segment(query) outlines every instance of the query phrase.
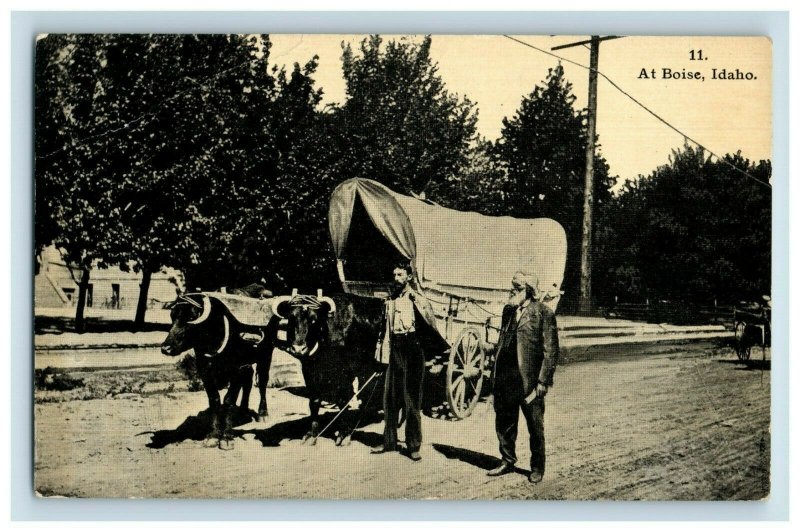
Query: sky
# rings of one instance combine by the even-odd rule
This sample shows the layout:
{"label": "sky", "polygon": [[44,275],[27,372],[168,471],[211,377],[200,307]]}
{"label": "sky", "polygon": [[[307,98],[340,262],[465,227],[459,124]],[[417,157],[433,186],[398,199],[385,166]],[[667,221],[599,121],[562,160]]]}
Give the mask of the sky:
{"label": "sky", "polygon": [[[765,37],[629,37],[601,42],[599,56],[599,70],[632,96],[684,133],[720,156],[741,150],[743,156],[752,160],[771,159],[771,42]],[[523,98],[545,79],[548,69],[557,65],[560,60],[499,35],[479,36],[433,35],[431,54],[449,91],[466,96],[478,106],[478,133],[491,140],[499,138],[503,118],[513,116]],[[685,137],[669,128],[599,77],[597,124],[600,154],[607,159],[611,174],[623,180],[649,174],[660,165],[667,164],[672,150],[683,146]],[[341,42],[353,43],[355,50],[363,35],[272,35],[271,61],[280,65],[303,64],[315,55],[319,55],[319,66],[315,79],[324,92],[323,103],[343,103],[345,96],[345,85],[341,69]],[[587,107],[589,70],[563,61],[566,80],[572,83],[576,109]],[[513,36],[548,52],[554,46],[588,39],[588,36]],[[571,61],[585,65],[589,63],[589,46],[578,46],[553,52]],[[755,79],[722,80],[713,78],[714,70],[751,72]],[[703,79],[664,78],[665,67],[674,73],[699,72]]]}

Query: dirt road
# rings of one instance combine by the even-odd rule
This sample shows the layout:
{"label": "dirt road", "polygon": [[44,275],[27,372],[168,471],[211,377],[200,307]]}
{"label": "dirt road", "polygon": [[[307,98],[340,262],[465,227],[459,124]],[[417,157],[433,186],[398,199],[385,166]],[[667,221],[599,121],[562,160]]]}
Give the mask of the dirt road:
{"label": "dirt road", "polygon": [[[559,367],[554,387],[547,398],[546,425],[548,465],[543,483],[531,487],[521,473],[490,479],[484,472],[496,464],[497,446],[493,428],[494,416],[490,402],[480,403],[470,418],[459,422],[423,417],[423,460],[417,464],[397,454],[371,456],[367,448],[380,442],[381,420],[365,420],[348,447],[336,447],[331,439],[323,438],[314,447],[301,444],[307,410],[305,399],[287,390],[269,389],[270,413],[268,420],[237,426],[235,448],[229,451],[202,446],[203,423],[195,416],[207,406],[204,392],[184,392],[186,381],[175,383],[176,374],[146,379],[134,390],[120,387],[112,398],[67,401],[73,392],[37,392],[35,410],[36,446],[34,483],[40,495],[91,497],[338,498],[547,499],[638,499],[653,500],[762,499],[769,494],[770,363],[742,365],[730,349],[700,345],[632,351],[622,356],[604,356]],[[527,433],[522,422],[518,441],[519,467],[528,467]]]}

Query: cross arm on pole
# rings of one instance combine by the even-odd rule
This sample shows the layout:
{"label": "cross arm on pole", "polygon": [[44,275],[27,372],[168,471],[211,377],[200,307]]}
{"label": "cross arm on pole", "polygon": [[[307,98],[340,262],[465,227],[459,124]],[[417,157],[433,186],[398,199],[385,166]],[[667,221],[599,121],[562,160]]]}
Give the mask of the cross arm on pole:
{"label": "cross arm on pole", "polygon": [[[551,47],[551,51],[554,51],[568,48],[592,43],[594,39],[589,39],[572,43]],[[621,38],[625,36],[607,36],[603,37],[595,37],[597,43],[604,41]]]}

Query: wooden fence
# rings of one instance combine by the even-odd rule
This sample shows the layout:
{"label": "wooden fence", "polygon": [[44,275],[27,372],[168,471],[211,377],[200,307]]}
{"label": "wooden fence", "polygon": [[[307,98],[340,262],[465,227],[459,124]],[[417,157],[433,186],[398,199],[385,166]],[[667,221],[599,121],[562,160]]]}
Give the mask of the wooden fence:
{"label": "wooden fence", "polygon": [[617,303],[610,306],[598,308],[603,317],[623,319],[653,323],[668,323],[681,325],[686,324],[720,324],[732,328],[734,311],[734,305],[699,305],[665,301],[634,303]]}

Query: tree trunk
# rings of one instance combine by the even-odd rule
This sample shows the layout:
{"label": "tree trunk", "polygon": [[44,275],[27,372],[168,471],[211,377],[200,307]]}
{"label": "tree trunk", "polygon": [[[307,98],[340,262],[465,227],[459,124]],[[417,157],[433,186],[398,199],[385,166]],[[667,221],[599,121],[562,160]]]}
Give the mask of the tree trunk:
{"label": "tree trunk", "polygon": [[148,295],[152,272],[149,268],[143,268],[142,273],[142,278],[134,323],[136,329],[141,329],[145,322],[145,315],[147,308]]}
{"label": "tree trunk", "polygon": [[84,311],[87,297],[90,275],[90,270],[85,267],[81,269],[81,276],[79,284],[79,288],[78,299],[76,308],[75,327],[76,332],[81,333],[85,332],[86,326],[84,316]]}

